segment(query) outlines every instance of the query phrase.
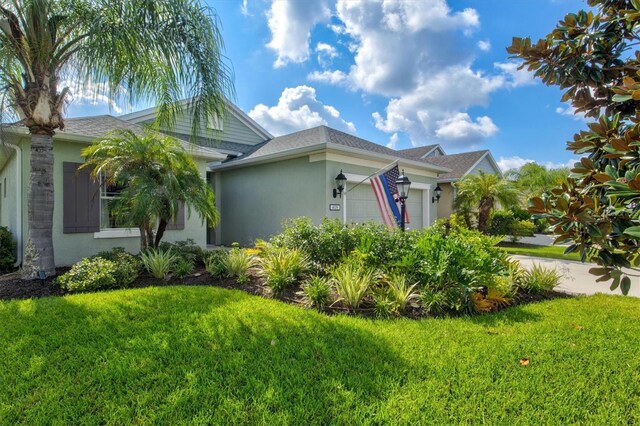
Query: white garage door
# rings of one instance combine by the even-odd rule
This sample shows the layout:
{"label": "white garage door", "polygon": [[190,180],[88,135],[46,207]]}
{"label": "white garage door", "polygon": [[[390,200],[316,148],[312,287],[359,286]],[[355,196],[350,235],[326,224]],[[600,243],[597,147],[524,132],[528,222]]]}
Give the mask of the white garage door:
{"label": "white garage door", "polygon": [[[346,215],[348,223],[363,223],[369,221],[382,222],[381,214],[372,188],[370,183],[366,182],[355,187],[346,194]],[[409,223],[406,225],[407,229],[416,229],[422,227],[423,209],[422,190],[411,189],[406,204],[409,215]]]}

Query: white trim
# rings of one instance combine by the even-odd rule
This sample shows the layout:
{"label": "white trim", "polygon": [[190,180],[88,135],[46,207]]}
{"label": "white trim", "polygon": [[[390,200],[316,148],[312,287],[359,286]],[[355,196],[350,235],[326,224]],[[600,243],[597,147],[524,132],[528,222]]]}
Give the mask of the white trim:
{"label": "white trim", "polygon": [[116,229],[104,229],[98,232],[94,232],[94,239],[122,238],[140,238],[140,230],[137,228],[118,228]]}
{"label": "white trim", "polygon": [[[361,158],[351,155],[347,155],[330,151],[326,151],[320,153],[309,155],[309,162],[326,161],[332,161],[352,165],[368,167],[379,169],[390,164],[386,161],[374,160]],[[407,173],[432,178],[437,178],[437,173],[432,171],[428,171],[409,166],[404,166],[408,163],[403,159],[397,159],[398,164],[401,169],[405,169]]]}
{"label": "white trim", "polygon": [[419,158],[424,159],[435,150],[438,149],[441,153],[442,156],[447,155],[439,144],[435,144],[435,146]]}
{"label": "white trim", "polygon": [[[361,183],[366,183],[370,182],[370,178],[365,175],[361,175],[348,173],[343,173],[347,178],[347,182]],[[432,188],[432,184],[429,184],[417,182],[411,182],[411,189],[425,190],[429,190]],[[346,188],[345,191],[346,193]]]}
{"label": "white trim", "polygon": [[[4,142],[4,145],[15,150],[16,154],[16,169],[17,173],[16,180],[16,208],[17,212],[16,223],[16,262],[13,266],[17,267],[21,265],[23,257],[24,236],[22,227],[23,215],[22,208],[23,204],[22,177],[22,148],[16,144],[13,144],[8,142]],[[6,192],[6,187],[4,189]]]}

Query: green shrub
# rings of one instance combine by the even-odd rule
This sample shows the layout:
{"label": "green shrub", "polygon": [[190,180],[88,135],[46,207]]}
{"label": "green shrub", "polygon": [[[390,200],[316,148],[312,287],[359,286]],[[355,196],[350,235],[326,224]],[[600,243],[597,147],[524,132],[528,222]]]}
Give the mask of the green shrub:
{"label": "green shrub", "polygon": [[171,271],[175,263],[180,258],[170,251],[163,251],[151,249],[140,254],[141,259],[144,266],[147,271],[152,274],[153,277],[160,279],[165,279]]}
{"label": "green shrub", "polygon": [[0,227],[0,273],[10,271],[13,267],[16,261],[16,244],[11,233],[7,227]]}
{"label": "green shrub", "polygon": [[266,285],[270,287],[275,293],[279,293],[286,288],[294,284],[299,277],[307,271],[309,262],[307,257],[300,249],[279,247],[270,247],[262,253],[262,257],[260,259],[261,273],[266,279]]}
{"label": "green shrub", "polygon": [[229,253],[225,250],[212,250],[204,253],[203,258],[205,269],[208,273],[215,277],[223,277],[226,273],[226,269],[225,260]]}
{"label": "green shrub", "polygon": [[302,290],[301,293],[307,306],[314,307],[321,310],[329,303],[331,299],[332,289],[328,279],[316,275],[307,280],[302,286]]}
{"label": "green shrub", "polygon": [[533,236],[535,231],[536,227],[534,223],[528,220],[517,220],[511,225],[510,234],[512,242],[517,242],[521,237],[526,236]]}
{"label": "green shrub", "polygon": [[255,256],[242,249],[235,247],[230,250],[227,256],[224,257],[222,261],[224,266],[226,276],[230,278],[236,279],[238,283],[246,283],[249,279],[249,274],[252,269],[256,267],[258,262]]}
{"label": "green shrub", "polygon": [[375,274],[374,270],[367,268],[357,262],[351,261],[347,261],[331,269],[331,276],[340,301],[344,301],[348,308],[355,309],[359,307],[375,281]]}
{"label": "green shrub", "polygon": [[118,288],[123,286],[118,284],[116,277],[118,266],[115,262],[98,257],[86,258],[75,264],[72,267],[68,272],[58,277],[56,281],[61,287],[71,293],[78,292],[87,292],[99,290]]}
{"label": "green shrub", "polygon": [[195,264],[202,263],[205,251],[198,245],[197,245],[193,239],[188,239],[183,241],[177,241],[173,243],[167,242],[162,242],[159,246],[159,250],[164,252],[169,251],[181,258],[188,260]]}
{"label": "green shrub", "polygon": [[529,270],[524,270],[519,283],[520,287],[527,292],[532,293],[540,293],[552,290],[559,285],[563,275],[554,268],[548,268],[534,262],[532,266]]}
{"label": "green shrub", "polygon": [[486,233],[490,235],[500,235],[505,236],[511,234],[512,227],[516,220],[512,211],[506,210],[495,210],[491,212],[489,223],[486,229]]}
{"label": "green shrub", "polygon": [[424,289],[420,295],[420,297],[422,308],[427,314],[434,315],[442,315],[449,309],[450,305],[447,299],[447,294],[443,291],[436,291],[428,289]]}
{"label": "green shrub", "polygon": [[118,267],[114,275],[118,286],[125,287],[135,281],[138,277],[142,268],[142,263],[137,257],[127,252],[121,247],[117,247],[107,251],[103,251],[90,258],[97,258],[97,257],[114,262]]}
{"label": "green shrub", "polygon": [[193,273],[195,266],[194,262],[186,258],[182,257],[178,257],[174,264],[173,269],[174,275],[178,278],[184,278]]}

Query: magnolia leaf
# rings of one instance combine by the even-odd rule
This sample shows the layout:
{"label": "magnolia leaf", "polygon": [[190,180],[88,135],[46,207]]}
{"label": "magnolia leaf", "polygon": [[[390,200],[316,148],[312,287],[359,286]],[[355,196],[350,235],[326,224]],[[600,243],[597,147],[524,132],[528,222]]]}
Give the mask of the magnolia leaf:
{"label": "magnolia leaf", "polygon": [[621,280],[620,285],[621,290],[624,295],[628,295],[630,289],[631,283],[630,277],[625,275]]}
{"label": "magnolia leaf", "polygon": [[520,366],[528,366],[530,362],[529,358],[521,358],[519,362]]}
{"label": "magnolia leaf", "polygon": [[640,226],[631,226],[633,227],[626,228],[623,233],[623,234],[631,236],[632,238],[636,238],[640,239]]}
{"label": "magnolia leaf", "polygon": [[589,273],[594,275],[598,275],[598,276],[607,274],[608,273],[608,269],[607,268],[599,267],[594,267],[589,269]]}

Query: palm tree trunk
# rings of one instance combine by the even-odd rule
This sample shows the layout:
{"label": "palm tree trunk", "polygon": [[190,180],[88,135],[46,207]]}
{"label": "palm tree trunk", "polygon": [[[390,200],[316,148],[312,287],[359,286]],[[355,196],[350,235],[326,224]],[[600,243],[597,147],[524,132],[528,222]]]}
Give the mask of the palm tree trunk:
{"label": "palm tree trunk", "polygon": [[157,249],[163,236],[167,226],[167,221],[163,219],[160,219],[156,233],[154,245],[154,248]]}
{"label": "palm tree trunk", "polygon": [[478,231],[484,232],[486,229],[491,211],[493,207],[493,203],[491,199],[487,197],[483,197],[480,201],[479,205],[478,224]]}
{"label": "palm tree trunk", "polygon": [[[38,271],[44,271],[47,276],[55,275],[55,266],[52,234],[54,201],[54,186],[53,171],[54,167],[53,142],[53,135],[43,134],[32,134],[31,138],[30,159],[30,189],[28,199],[28,215],[29,237],[38,255],[37,265],[24,265],[26,271],[31,271],[32,275],[37,275]],[[37,278],[35,276],[29,278]]]}

